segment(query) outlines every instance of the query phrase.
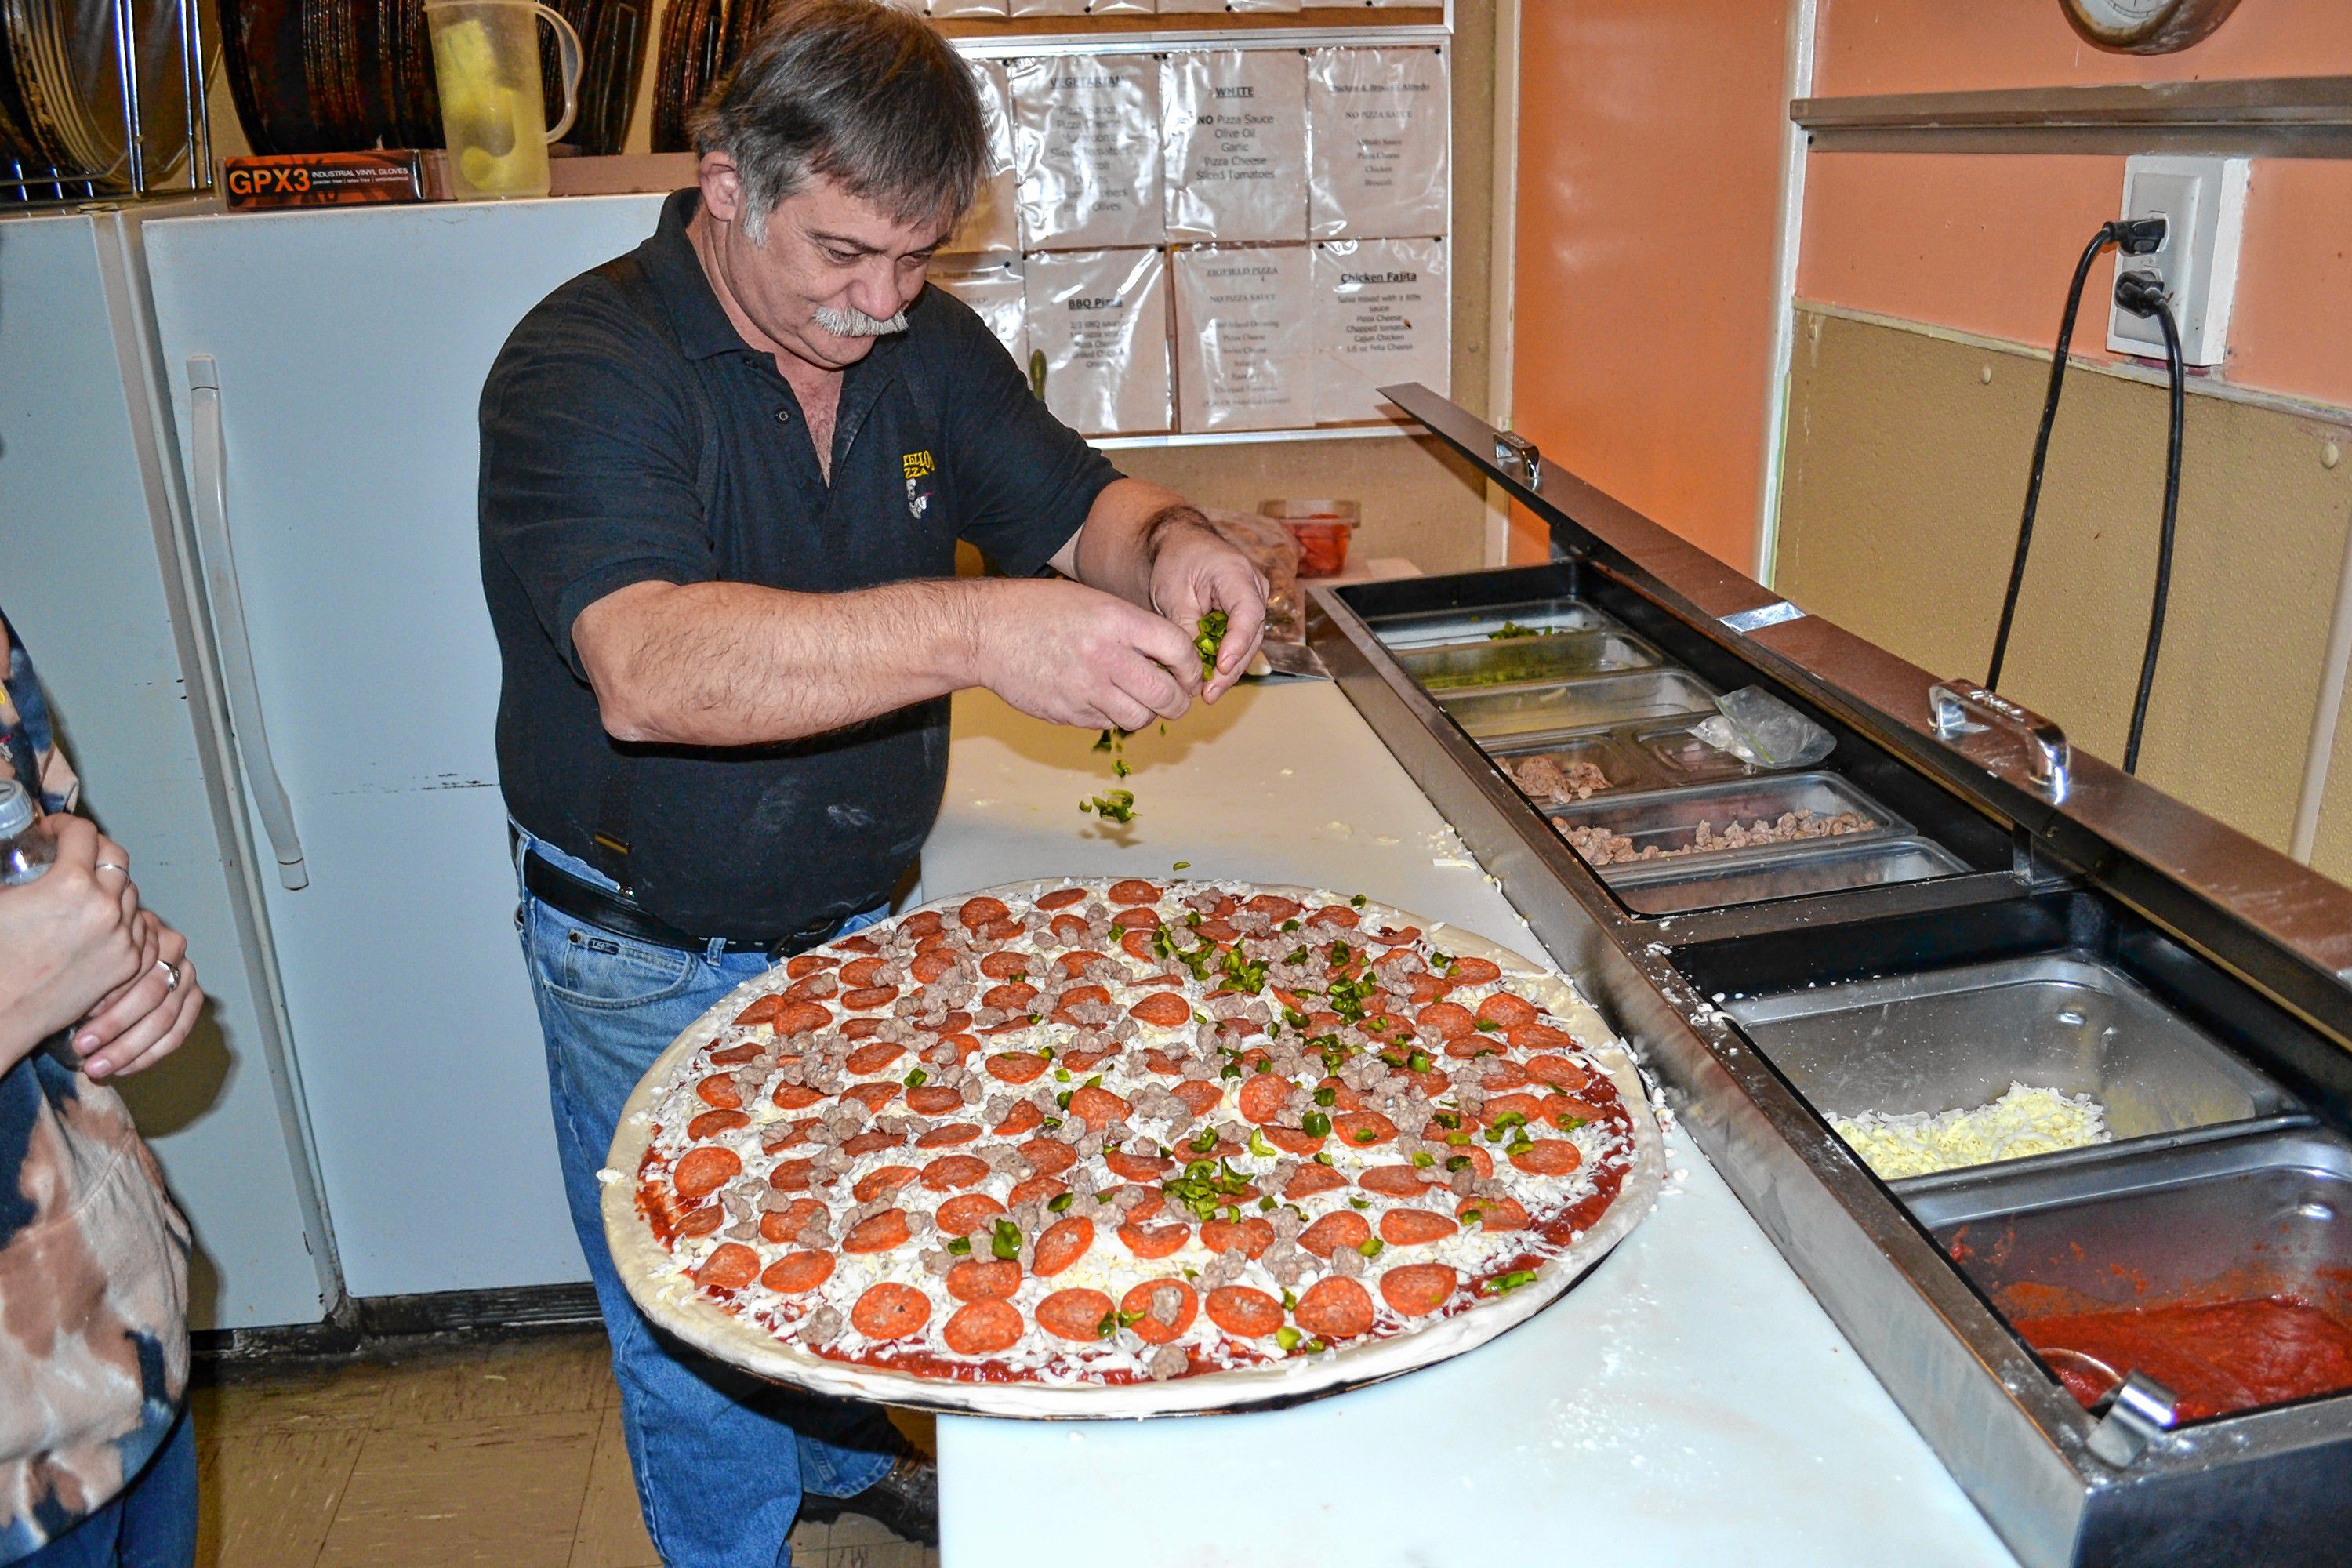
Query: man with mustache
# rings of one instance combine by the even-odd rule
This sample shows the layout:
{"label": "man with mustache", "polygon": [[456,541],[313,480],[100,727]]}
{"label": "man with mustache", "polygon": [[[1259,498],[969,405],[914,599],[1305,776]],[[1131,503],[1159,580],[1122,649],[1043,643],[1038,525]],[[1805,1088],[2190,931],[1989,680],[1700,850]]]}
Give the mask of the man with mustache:
{"label": "man with mustache", "polygon": [[[656,233],[635,251],[566,284],[526,316],[497,359],[483,394],[480,510],[484,584],[505,669],[497,741],[522,893],[517,921],[541,1015],[567,1196],[611,1337],[628,1447],[649,1531],[671,1568],[781,1563],[795,1510],[856,1508],[920,1539],[935,1532],[935,1483],[871,1408],[787,1396],[701,1359],[651,1330],[615,1278],[601,1229],[596,1176],[626,1096],[668,1040],[721,995],[773,962],[878,919],[909,874],[943,792],[949,692],[982,686],[1031,714],[1079,727],[1138,729],[1229,690],[1257,647],[1265,583],[1178,495],[1120,475],[1034,398],[1020,370],[966,306],[923,283],[926,265],[971,205],[987,158],[982,110],[968,68],[920,19],[866,0],[793,0],[698,113],[699,184],[667,200]],[[1210,610],[1231,617],[1215,672],[1204,683],[1191,639]],[[956,541],[974,542],[1003,575],[958,579]]]}

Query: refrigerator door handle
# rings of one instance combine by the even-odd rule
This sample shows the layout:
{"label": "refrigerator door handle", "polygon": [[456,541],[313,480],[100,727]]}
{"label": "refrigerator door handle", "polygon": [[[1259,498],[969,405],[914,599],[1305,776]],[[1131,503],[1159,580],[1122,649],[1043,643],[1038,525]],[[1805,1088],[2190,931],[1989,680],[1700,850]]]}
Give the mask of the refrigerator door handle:
{"label": "refrigerator door handle", "polygon": [[290,803],[276,768],[266,730],[228,528],[225,439],[216,363],[212,354],[189,355],[185,366],[191,409],[192,512],[232,733],[240,762],[277,860],[281,885],[289,891],[307,888],[309,878]]}

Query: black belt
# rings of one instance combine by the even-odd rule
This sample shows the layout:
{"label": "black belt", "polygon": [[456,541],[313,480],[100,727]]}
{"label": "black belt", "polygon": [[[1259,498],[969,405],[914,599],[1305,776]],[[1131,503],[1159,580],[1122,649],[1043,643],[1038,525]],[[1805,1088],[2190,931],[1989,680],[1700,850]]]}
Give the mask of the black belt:
{"label": "black belt", "polygon": [[[696,937],[648,914],[625,896],[607,890],[572,874],[534,853],[523,855],[522,879],[527,891],[554,910],[623,937],[654,945],[681,951],[704,952],[710,939]],[[722,950],[727,952],[761,952],[777,961],[805,951],[831,938],[844,922],[834,918],[772,940],[728,940]]]}

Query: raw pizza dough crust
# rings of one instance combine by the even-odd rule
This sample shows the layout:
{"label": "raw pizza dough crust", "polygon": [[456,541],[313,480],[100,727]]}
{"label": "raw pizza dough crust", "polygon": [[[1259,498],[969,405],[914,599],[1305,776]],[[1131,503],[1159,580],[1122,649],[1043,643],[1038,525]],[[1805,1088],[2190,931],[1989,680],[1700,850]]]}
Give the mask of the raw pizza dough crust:
{"label": "raw pizza dough crust", "polygon": [[[1563,1295],[1647,1215],[1664,1183],[1663,1138],[1638,1071],[1621,1041],[1573,985],[1549,970],[1471,932],[1374,902],[1363,911],[1393,925],[1420,925],[1433,943],[1458,955],[1485,957],[1498,965],[1514,991],[1537,1002],[1570,1029],[1589,1058],[1609,1077],[1629,1110],[1634,1154],[1616,1196],[1595,1225],[1537,1268],[1535,1282],[1419,1328],[1307,1357],[1136,1384],[952,1382],[843,1362],[798,1349],[700,1292],[639,1211],[637,1176],[655,1133],[650,1110],[688,1059],[715,1039],[748,1005],[786,984],[782,964],[740,986],[701,1016],[656,1061],[627,1100],[600,1182],[605,1232],[616,1271],[635,1301],[657,1326],[715,1359],[759,1376],[819,1394],[943,1413],[1053,1419],[1131,1418],[1277,1406],[1390,1378],[1462,1354],[1523,1323]],[[1056,878],[1000,885],[919,906],[950,915],[970,898],[992,895],[1017,908],[1060,886],[1108,884],[1111,878]],[[1316,904],[1346,901],[1327,890],[1252,883],[1249,888]]]}

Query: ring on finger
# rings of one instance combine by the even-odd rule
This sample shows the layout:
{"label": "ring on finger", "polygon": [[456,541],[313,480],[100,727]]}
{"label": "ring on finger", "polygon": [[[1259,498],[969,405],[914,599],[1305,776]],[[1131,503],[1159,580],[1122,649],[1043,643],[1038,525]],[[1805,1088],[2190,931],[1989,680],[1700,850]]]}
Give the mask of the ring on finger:
{"label": "ring on finger", "polygon": [[107,860],[99,860],[94,863],[92,871],[113,870],[123,873],[127,878],[128,870],[125,865]]}
{"label": "ring on finger", "polygon": [[157,959],[157,965],[165,972],[167,982],[167,994],[176,992],[182,983],[182,972],[178,966],[167,961]]}

